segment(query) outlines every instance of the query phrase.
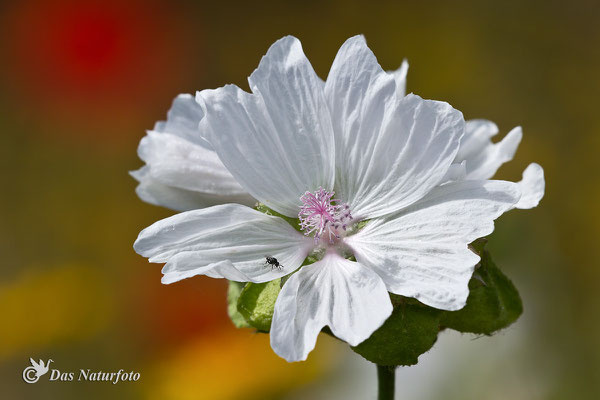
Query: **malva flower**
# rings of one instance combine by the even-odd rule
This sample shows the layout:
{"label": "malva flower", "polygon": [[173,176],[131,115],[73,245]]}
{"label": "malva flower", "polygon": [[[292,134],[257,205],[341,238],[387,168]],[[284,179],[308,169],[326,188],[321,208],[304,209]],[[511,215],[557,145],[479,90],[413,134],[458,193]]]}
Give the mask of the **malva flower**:
{"label": "malva flower", "polygon": [[[130,173],[139,183],[136,192],[143,201],[178,211],[185,211],[218,204],[237,203],[251,206],[257,202],[235,179],[222,163],[210,144],[203,137],[197,126],[205,113],[191,94],[182,94],[176,97],[165,121],[159,121],[140,142],[137,153],[147,165]],[[456,156],[449,174],[455,180],[491,179],[502,164],[512,159],[522,138],[522,127],[513,128],[499,143],[493,143],[492,138],[499,133],[497,125],[491,121],[483,119],[466,120],[465,134],[462,139]],[[532,162],[523,173],[523,179],[518,182],[523,196],[514,208],[529,209],[537,206],[544,194],[545,186],[543,168]],[[396,81],[396,96],[401,97],[406,96],[406,80],[409,64],[405,59],[400,68],[389,73]]]}
{"label": "malva flower", "polygon": [[[389,292],[418,299],[424,304],[448,311],[464,307],[469,291],[467,284],[480,257],[468,248],[469,243],[494,231],[493,220],[517,204],[521,196],[520,184],[483,179],[468,179],[468,162],[455,164],[466,128],[462,114],[446,103],[427,100],[398,91],[400,76],[383,71],[361,35],[347,40],[338,52],[326,81],[319,80],[296,38],[286,37],[273,44],[249,79],[251,94],[233,85],[197,93],[199,124],[185,140],[213,152],[228,172],[222,179],[228,183],[237,182],[245,193],[283,216],[299,219],[300,232],[281,217],[266,214],[241,204],[223,204],[187,211],[157,222],[141,232],[133,247],[151,262],[163,263],[163,284],[198,275],[244,282],[265,282],[288,276],[277,299],[270,332],[273,351],[290,362],[304,360],[315,345],[319,331],[327,325],[335,336],[355,346],[369,337],[393,312]],[[193,165],[174,169],[181,174],[175,187],[189,190],[195,182],[188,187],[178,184],[191,178],[184,172]],[[267,265],[266,257],[275,257],[281,268]],[[303,266],[309,254],[319,260]],[[169,130],[147,139],[152,142]],[[191,160],[201,151],[195,148]]]}

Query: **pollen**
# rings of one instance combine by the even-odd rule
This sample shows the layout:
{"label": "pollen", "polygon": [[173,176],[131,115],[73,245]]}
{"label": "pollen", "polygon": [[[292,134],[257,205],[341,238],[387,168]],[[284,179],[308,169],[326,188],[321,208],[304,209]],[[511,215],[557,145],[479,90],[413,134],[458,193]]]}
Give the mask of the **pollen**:
{"label": "pollen", "polygon": [[327,238],[331,244],[340,237],[340,233],[346,230],[352,220],[352,216],[348,204],[332,198],[336,192],[326,190],[321,187],[314,193],[307,191],[300,199],[303,204],[298,215],[300,222],[300,226],[306,236],[314,235],[315,244],[323,237]]}

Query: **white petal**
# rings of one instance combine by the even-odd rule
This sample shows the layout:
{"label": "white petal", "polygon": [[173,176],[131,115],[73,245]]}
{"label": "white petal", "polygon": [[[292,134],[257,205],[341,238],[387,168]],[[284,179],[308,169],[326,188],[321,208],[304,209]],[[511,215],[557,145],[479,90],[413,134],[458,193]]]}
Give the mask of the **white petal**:
{"label": "white petal", "polygon": [[442,179],[440,184],[444,184],[446,183],[465,180],[466,178],[466,161],[462,161],[461,163],[451,164],[451,165]]}
{"label": "white petal", "polygon": [[217,195],[187,190],[167,185],[153,178],[150,172],[150,167],[144,166],[138,170],[129,172],[139,183],[136,189],[136,194],[145,202],[178,211],[186,211],[210,206],[219,204],[232,203],[237,203],[252,206],[257,202],[248,193],[228,195]]}
{"label": "white petal", "polygon": [[466,247],[475,239],[490,234],[494,229],[493,221],[504,212],[512,208],[521,195],[516,183],[501,181],[464,181],[445,184],[434,189],[421,201],[394,215],[369,222],[360,232],[345,239],[360,263],[370,267],[384,280],[390,292],[416,298],[427,305],[446,310],[457,310],[464,306],[469,292],[468,283],[479,257]]}
{"label": "white petal", "polygon": [[492,121],[481,119],[475,119],[466,121],[464,137],[463,135],[458,152],[455,159],[459,162],[473,158],[483,150],[487,146],[491,144],[491,138],[499,132],[497,125]]}
{"label": "white petal", "polygon": [[455,162],[466,160],[467,171],[467,175],[466,179],[474,180],[485,179],[491,179],[502,164],[512,159],[522,138],[522,132],[521,127],[517,127],[512,130],[498,143],[493,143],[490,138],[497,132],[497,127],[489,121],[468,121],[465,137],[461,144],[461,149],[456,157]]}
{"label": "white petal", "polygon": [[525,170],[523,173],[523,179],[516,184],[518,184],[522,194],[520,200],[515,206],[515,208],[522,209],[530,209],[536,207],[544,196],[545,188],[544,172],[542,167],[536,163],[531,163]]}
{"label": "white petal", "polygon": [[333,187],[334,175],[334,149],[332,128],[320,81],[303,52],[299,41],[292,37],[286,37],[273,44],[249,79],[253,94],[248,94],[232,84],[216,90],[206,90],[198,93],[197,99],[205,108],[206,117],[200,123],[202,132],[215,149],[226,167],[250,194],[271,208],[287,216],[296,217],[301,204],[300,198],[307,190],[314,191],[321,186],[329,190]]}
{"label": "white petal", "polygon": [[181,94],[174,100],[166,121],[157,122],[153,131],[148,132],[138,145],[138,156],[147,163],[144,167],[132,174],[140,183],[136,189],[138,195],[143,201],[181,211],[204,207],[216,204],[236,202],[249,205],[256,202],[237,182],[221,162],[206,140],[200,136],[198,125],[204,114],[202,109],[190,94]]}
{"label": "white petal", "polygon": [[168,133],[161,133],[150,131],[140,142],[138,149],[138,155],[150,167],[150,175],[156,180],[166,185],[182,189],[215,195],[228,196],[247,194],[221,162],[215,152],[193,143],[176,135]]}
{"label": "white petal", "polygon": [[372,218],[396,211],[420,199],[443,178],[458,150],[460,138],[464,131],[464,121],[461,113],[445,103],[425,100],[412,94],[402,98],[397,98],[394,77],[383,71],[361,35],[346,40],[337,54],[326,82],[325,91],[332,115],[336,144],[336,197],[348,202],[351,207],[353,216],[360,218]]}
{"label": "white petal", "polygon": [[398,69],[394,71],[388,72],[393,76],[396,83],[396,93],[398,97],[402,97],[406,95],[406,81],[409,65],[406,59],[404,59],[401,65]]}
{"label": "white petal", "polygon": [[377,275],[357,262],[346,260],[335,254],[327,254],[323,260],[303,267],[296,273],[292,275],[284,285],[276,301],[270,335],[272,348],[280,356],[291,362],[305,360],[308,354],[315,346],[318,334],[324,326],[329,326],[334,335],[354,346],[365,340],[382,325],[392,312],[392,305],[384,284]]}
{"label": "white petal", "polygon": [[[312,240],[302,235],[281,218],[267,215],[247,207],[235,204],[225,204],[198,210],[184,212],[157,222],[141,232],[133,247],[141,255],[148,258],[150,262],[166,262],[163,271],[163,283],[169,283],[196,275],[205,275],[243,281],[262,282],[272,280],[290,273],[299,267],[313,244]],[[272,268],[265,264],[267,255],[274,257],[284,266],[281,270]]]}
{"label": "white petal", "polygon": [[185,139],[193,143],[210,149],[210,145],[199,135],[198,125],[204,114],[203,110],[192,95],[188,94],[180,94],[174,100],[171,108],[168,112],[166,121],[160,121],[156,123],[153,130],[157,132],[164,132],[173,134]]}

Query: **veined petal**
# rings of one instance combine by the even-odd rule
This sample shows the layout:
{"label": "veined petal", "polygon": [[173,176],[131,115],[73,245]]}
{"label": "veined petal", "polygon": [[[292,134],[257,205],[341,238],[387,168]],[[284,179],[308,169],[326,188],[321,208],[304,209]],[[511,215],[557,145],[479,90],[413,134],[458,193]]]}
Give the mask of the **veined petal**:
{"label": "veined petal", "polygon": [[151,176],[156,180],[166,185],[182,189],[216,195],[229,196],[247,194],[224,166],[215,152],[193,143],[179,136],[174,134],[149,131],[145,137],[141,140],[138,149],[138,155],[149,166]]}
{"label": "veined petal", "polygon": [[292,37],[286,37],[273,44],[249,79],[253,94],[246,93],[234,85],[229,85],[219,89],[199,91],[197,98],[205,109],[206,116],[200,123],[202,132],[212,145],[227,168],[242,186],[253,196],[271,208],[287,216],[296,217],[301,204],[300,197],[307,191],[313,191],[320,187],[332,190],[334,178],[334,147],[331,123],[322,88],[322,84],[303,52],[299,41]]}
{"label": "veined petal", "polygon": [[153,131],[160,132],[164,132],[176,135],[192,143],[206,148],[210,150],[210,145],[201,136],[198,129],[198,125],[204,114],[203,110],[195,100],[194,96],[190,94],[179,94],[173,101],[172,105],[167,114],[167,121],[156,121]]}
{"label": "veined petal", "polygon": [[270,334],[272,348],[278,355],[291,362],[305,360],[309,352],[314,348],[318,334],[324,326],[329,326],[335,336],[354,346],[365,340],[382,325],[392,312],[392,307],[388,293],[382,280],[372,271],[359,263],[347,260],[335,254],[327,254],[323,260],[303,267],[289,278],[283,287],[277,299]]}
{"label": "veined petal", "polygon": [[[466,125],[466,131],[454,162],[462,162],[466,164],[466,175],[464,179],[470,180],[487,179],[491,178],[502,164],[512,159],[522,138],[522,131],[520,127],[513,128],[499,143],[492,143],[491,138],[498,133],[498,128],[493,122],[485,120],[469,120]],[[535,163],[531,163],[523,173],[523,178],[518,184],[521,191],[521,198],[514,208],[527,209],[536,207],[544,195],[545,188],[544,173],[542,167]]]}
{"label": "veined petal", "polygon": [[518,184],[522,194],[520,200],[515,206],[515,208],[522,209],[530,209],[536,207],[544,196],[545,188],[544,172],[542,167],[536,163],[532,163],[523,171],[523,179],[516,184]]}
{"label": "veined petal", "polygon": [[406,59],[404,59],[401,65],[397,70],[388,72],[390,74],[393,76],[396,83],[396,94],[398,98],[406,96],[406,84],[407,74],[409,67],[409,65]]}
{"label": "veined petal", "polygon": [[[141,232],[134,245],[135,252],[148,258],[150,262],[167,263],[163,269],[163,283],[169,283],[196,275],[206,275],[234,280],[261,282],[272,280],[290,273],[299,267],[313,244],[311,240],[302,235],[281,218],[268,215],[238,204],[225,204],[181,213],[157,222]],[[266,256],[275,257],[283,267],[278,270],[266,264]]]}
{"label": "veined petal", "polygon": [[147,165],[130,174],[140,183],[136,189],[138,196],[144,201],[179,211],[184,211],[219,204],[235,202],[250,205],[256,202],[237,182],[221,162],[206,140],[200,136],[198,125],[204,114],[202,109],[190,94],[181,94],[174,100],[166,121],[157,122],[153,131],[149,131],[145,137],[141,139],[138,149],[138,155]]}
{"label": "veined petal", "polygon": [[516,183],[502,181],[465,181],[448,183],[434,189],[424,198],[417,203],[391,216],[371,221],[358,233],[345,239],[359,262],[373,269],[385,282],[389,291],[404,296],[413,297],[430,306],[446,310],[456,310],[464,307],[469,292],[467,284],[480,257],[468,249],[468,244],[477,238],[490,234],[494,229],[493,220],[512,207],[519,200],[520,192]]}
{"label": "veined petal", "polygon": [[489,179],[494,176],[497,171],[502,164],[512,159],[522,138],[522,131],[521,127],[517,127],[512,130],[498,143],[493,143],[490,138],[497,132],[497,126],[488,120],[468,121],[465,137],[461,144],[461,148],[455,159],[455,162],[466,160],[467,174],[466,179],[472,180]]}
{"label": "veined petal", "polygon": [[332,116],[336,145],[336,197],[350,204],[354,217],[360,219],[377,217],[396,211],[417,201],[441,181],[454,158],[459,146],[459,141],[464,131],[464,121],[461,113],[443,102],[428,101],[412,94],[402,98],[397,98],[395,78],[382,69],[361,35],[347,40],[340,49],[334,61],[325,86],[325,93]]}
{"label": "veined petal", "polygon": [[484,148],[492,143],[490,139],[499,132],[497,125],[492,121],[481,119],[466,120],[465,132],[462,138],[455,162],[459,162],[471,159],[478,155]]}
{"label": "veined petal", "polygon": [[232,203],[237,203],[251,206],[255,204],[256,200],[246,193],[227,195],[221,195],[204,193],[183,189],[165,184],[152,177],[149,166],[145,166],[135,171],[131,171],[130,175],[136,179],[139,183],[136,189],[136,194],[144,201],[148,203],[169,208],[178,211],[186,211],[210,206],[219,204]]}
{"label": "veined petal", "polygon": [[450,182],[466,180],[466,161],[463,161],[460,163],[451,164],[451,165],[442,179],[440,184],[444,184]]}

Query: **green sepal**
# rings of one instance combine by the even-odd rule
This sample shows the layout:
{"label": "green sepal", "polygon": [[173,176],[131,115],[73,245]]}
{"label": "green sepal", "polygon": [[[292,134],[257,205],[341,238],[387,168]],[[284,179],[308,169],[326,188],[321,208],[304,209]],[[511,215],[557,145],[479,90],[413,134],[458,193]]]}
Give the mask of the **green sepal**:
{"label": "green sepal", "polygon": [[301,231],[299,219],[295,218],[288,217],[273,210],[261,203],[258,203],[255,207],[256,210],[266,214],[269,215],[276,216],[281,218],[288,222],[291,226],[295,228],[296,230]]}
{"label": "green sepal", "polygon": [[228,314],[233,324],[238,328],[242,328],[251,327],[246,320],[242,314],[238,311],[237,307],[238,299],[246,283],[241,282],[229,281],[229,285],[227,294],[228,310]]}
{"label": "green sepal", "polygon": [[277,279],[272,281],[263,283],[249,283],[244,287],[239,296],[237,303],[237,310],[243,317],[248,324],[258,330],[265,333],[270,331],[275,302],[281,289],[281,280]]}
{"label": "green sepal", "polygon": [[499,330],[505,328],[517,320],[523,311],[522,301],[517,290],[513,284],[499,269],[492,260],[488,251],[482,250],[480,254],[481,258],[480,266],[476,270],[469,283],[469,289],[470,293],[465,307],[457,311],[443,313],[440,320],[441,326],[453,329],[461,332],[490,335]]}
{"label": "green sepal", "polygon": [[476,253],[480,255],[484,250],[485,246],[486,246],[488,241],[487,238],[479,238],[469,244],[469,248]]}
{"label": "green sepal", "polygon": [[429,350],[436,342],[439,329],[439,319],[441,311],[423,305],[414,300],[392,295],[392,300],[396,305],[391,315],[383,325],[370,336],[367,340],[352,348],[356,352],[368,360],[379,365],[392,366],[401,365],[405,366],[417,364],[419,356]]}

